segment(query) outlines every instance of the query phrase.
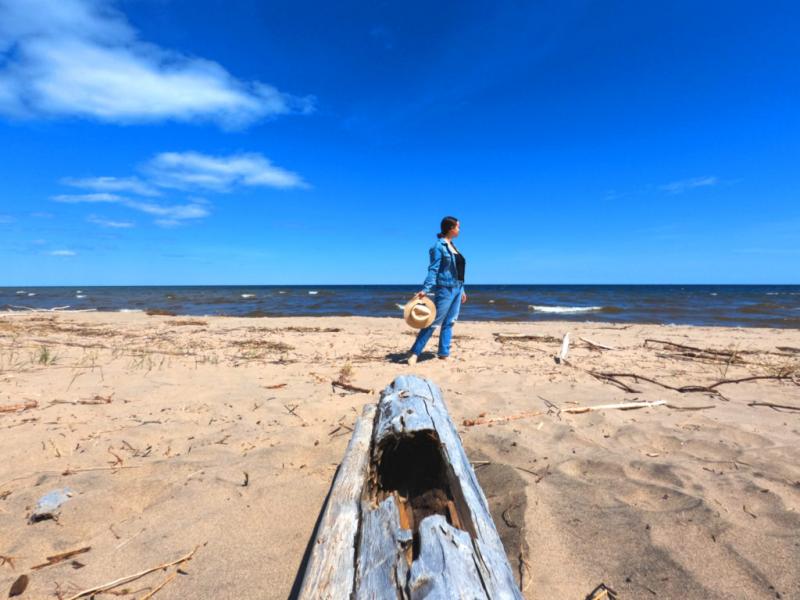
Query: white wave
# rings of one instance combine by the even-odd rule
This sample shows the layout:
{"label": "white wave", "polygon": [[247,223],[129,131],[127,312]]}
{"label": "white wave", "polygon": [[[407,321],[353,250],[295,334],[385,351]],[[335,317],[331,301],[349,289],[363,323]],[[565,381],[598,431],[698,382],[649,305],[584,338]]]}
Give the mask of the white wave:
{"label": "white wave", "polygon": [[397,303],[396,302],[396,306],[399,310],[403,311],[405,310],[405,306],[401,304]]}
{"label": "white wave", "polygon": [[780,292],[767,292],[766,295],[780,295]]}
{"label": "white wave", "polygon": [[719,294],[715,292],[713,292],[709,294],[712,296],[716,296]]}
{"label": "white wave", "polygon": [[280,291],[277,293],[281,294],[285,294],[288,292],[284,291]]}
{"label": "white wave", "polygon": [[27,292],[23,290],[16,291],[16,294],[19,295],[23,295],[27,293]]}
{"label": "white wave", "polygon": [[140,313],[145,312],[141,309],[128,309],[122,308],[124,309],[119,309],[118,313],[119,312],[124,313]]}
{"label": "white wave", "polygon": [[319,291],[311,290],[307,293],[310,295],[317,295]]}
{"label": "white wave", "polygon": [[83,294],[76,294],[76,298],[81,299],[85,299],[87,296]]}
{"label": "white wave", "polygon": [[241,294],[241,298],[245,298],[243,299],[249,298],[253,298],[257,295],[256,294],[252,294],[245,293]]}
{"label": "white wave", "polygon": [[28,295],[26,296],[31,297],[36,296],[37,294],[33,292],[30,292],[26,294]]}
{"label": "white wave", "polygon": [[82,290],[78,290],[77,289],[76,294],[81,294],[83,293]]}
{"label": "white wave", "polygon": [[529,305],[528,308],[533,311],[547,313],[558,313],[562,314],[577,313],[589,312],[602,310],[603,307],[599,306],[580,307],[564,306],[551,306]]}
{"label": "white wave", "polygon": [[491,299],[493,300],[489,300],[488,303],[495,303],[495,300]]}

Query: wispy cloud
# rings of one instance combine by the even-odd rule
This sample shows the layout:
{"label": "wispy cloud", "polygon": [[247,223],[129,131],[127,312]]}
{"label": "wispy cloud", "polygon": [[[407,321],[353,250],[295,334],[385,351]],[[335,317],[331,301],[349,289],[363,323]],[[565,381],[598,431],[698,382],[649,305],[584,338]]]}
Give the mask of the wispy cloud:
{"label": "wispy cloud", "polygon": [[157,186],[183,189],[207,189],[217,191],[228,191],[236,186],[252,187],[256,186],[288,189],[308,186],[300,176],[295,173],[276,166],[262,155],[255,153],[248,153],[225,156],[214,156],[193,152],[166,152],[157,155],[146,164],[143,169]]}
{"label": "wispy cloud", "polygon": [[119,229],[130,228],[134,227],[136,225],[132,222],[126,221],[120,221],[112,220],[100,217],[94,215],[90,215],[87,219],[88,222],[98,225],[102,227]]}
{"label": "wispy cloud", "polygon": [[48,253],[52,256],[63,257],[69,257],[76,256],[77,252],[67,249],[62,249],[58,250],[54,250]]}
{"label": "wispy cloud", "polygon": [[10,215],[0,214],[0,224],[8,224],[16,222],[16,219]]}
{"label": "wispy cloud", "polygon": [[140,212],[159,217],[154,223],[164,226],[174,226],[186,220],[203,218],[210,214],[207,203],[203,200],[197,199],[186,204],[170,205],[164,205],[153,202],[140,200],[109,193],[93,193],[91,194],[64,194],[53,196],[52,200],[57,202],[74,204],[81,203],[114,203]]}
{"label": "wispy cloud", "polygon": [[74,187],[85,189],[93,190],[97,192],[128,192],[139,195],[146,196],[157,196],[161,194],[155,187],[143,181],[136,177],[125,177],[125,178],[105,176],[106,177],[74,178],[65,178],[62,183]]}
{"label": "wispy cloud", "polygon": [[660,186],[660,189],[665,192],[673,194],[679,194],[695,188],[711,186],[716,185],[720,182],[718,178],[714,176],[704,176],[676,181]]}
{"label": "wispy cloud", "polygon": [[[193,152],[166,152],[155,155],[141,167],[142,176],[116,177],[107,176],[83,178],[68,177],[61,180],[64,185],[91,191],[84,193],[57,194],[51,197],[53,201],[72,204],[87,203],[102,203],[115,204],[154,216],[157,226],[173,227],[189,220],[204,218],[210,214],[210,203],[204,198],[190,197],[185,203],[169,204],[163,200],[177,191],[193,193],[227,193],[241,187],[268,187],[281,189],[304,188],[309,187],[298,174],[274,165],[263,155],[256,153],[243,153],[225,156],[216,156]],[[120,220],[114,226],[110,220],[90,215],[88,221],[107,227],[125,227]]]}
{"label": "wispy cloud", "polygon": [[216,62],[189,56],[139,40],[137,32],[110,0],[1,0],[0,8],[0,113],[19,117],[56,116],[77,116],[112,122],[133,122],[213,120],[226,127],[241,127],[272,116],[313,110],[313,98],[292,96],[258,81],[245,82],[234,77]]}

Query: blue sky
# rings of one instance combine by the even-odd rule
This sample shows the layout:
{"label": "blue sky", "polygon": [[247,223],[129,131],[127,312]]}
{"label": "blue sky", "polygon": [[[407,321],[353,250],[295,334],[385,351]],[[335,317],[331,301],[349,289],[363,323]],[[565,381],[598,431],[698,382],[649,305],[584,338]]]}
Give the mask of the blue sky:
{"label": "blue sky", "polygon": [[427,252],[443,215],[455,215],[463,222],[459,245],[468,259],[468,283],[800,283],[800,164],[800,5],[793,2],[357,2],[150,0],[0,0],[0,285],[421,283],[427,264]]}

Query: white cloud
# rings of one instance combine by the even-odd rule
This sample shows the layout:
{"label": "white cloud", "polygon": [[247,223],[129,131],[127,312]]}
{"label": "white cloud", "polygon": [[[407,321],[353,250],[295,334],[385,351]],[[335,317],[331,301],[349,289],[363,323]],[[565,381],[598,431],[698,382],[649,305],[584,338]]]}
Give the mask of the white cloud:
{"label": "white cloud", "polygon": [[122,229],[120,228],[131,228],[135,226],[135,224],[131,222],[127,221],[118,221],[106,219],[102,217],[98,217],[94,215],[90,215],[87,219],[88,222],[98,225],[102,227]]}
{"label": "white cloud", "polygon": [[133,122],[213,120],[227,127],[240,127],[271,116],[296,112],[310,112],[313,108],[313,99],[293,97],[263,83],[239,81],[216,62],[184,55],[140,40],[136,31],[109,0],[0,0],[0,96],[0,113],[20,117],[51,116],[78,116],[113,122]]}
{"label": "white cloud", "polygon": [[143,181],[136,177],[129,177],[123,178],[106,176],[104,177],[76,178],[65,178],[62,183],[74,187],[93,190],[97,192],[128,192],[139,195],[148,196],[157,196],[161,193],[151,185]]}
{"label": "white cloud", "polygon": [[155,222],[161,225],[160,220],[169,220],[171,226],[184,220],[204,218],[210,214],[205,201],[200,199],[194,200],[187,204],[171,205],[163,205],[152,202],[138,200],[110,193],[93,193],[91,194],[64,194],[51,197],[54,201],[64,203],[112,203],[121,205],[140,212],[159,217]]}
{"label": "white cloud", "polygon": [[166,152],[157,155],[144,166],[144,171],[151,177],[153,182],[159,186],[186,189],[196,188],[226,191],[235,186],[258,186],[288,189],[308,186],[300,176],[295,173],[273,165],[266,157],[257,153],[247,153],[224,156],[214,156],[193,152]]}
{"label": "white cloud", "polygon": [[65,203],[94,203],[103,202],[116,203],[121,202],[126,199],[124,197],[114,194],[102,192],[101,193],[79,194],[64,194],[53,196],[52,199],[58,202]]}
{"label": "white cloud", "polygon": [[707,176],[703,177],[699,177],[672,182],[661,186],[660,189],[665,192],[675,194],[682,193],[688,190],[700,187],[712,186],[719,183],[719,179],[714,176]]}
{"label": "white cloud", "polygon": [[52,256],[65,257],[70,257],[78,254],[74,251],[66,249],[62,249],[60,250],[55,250],[48,253]]}

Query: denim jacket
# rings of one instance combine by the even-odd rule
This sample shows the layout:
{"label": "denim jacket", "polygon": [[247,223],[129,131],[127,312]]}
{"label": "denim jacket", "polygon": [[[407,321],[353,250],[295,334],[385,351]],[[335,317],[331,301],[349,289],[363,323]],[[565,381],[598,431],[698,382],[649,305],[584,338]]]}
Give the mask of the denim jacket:
{"label": "denim jacket", "polygon": [[434,287],[455,288],[462,284],[458,280],[455,258],[449,249],[445,239],[439,238],[429,251],[430,259],[427,276],[424,282],[422,291],[429,295]]}

